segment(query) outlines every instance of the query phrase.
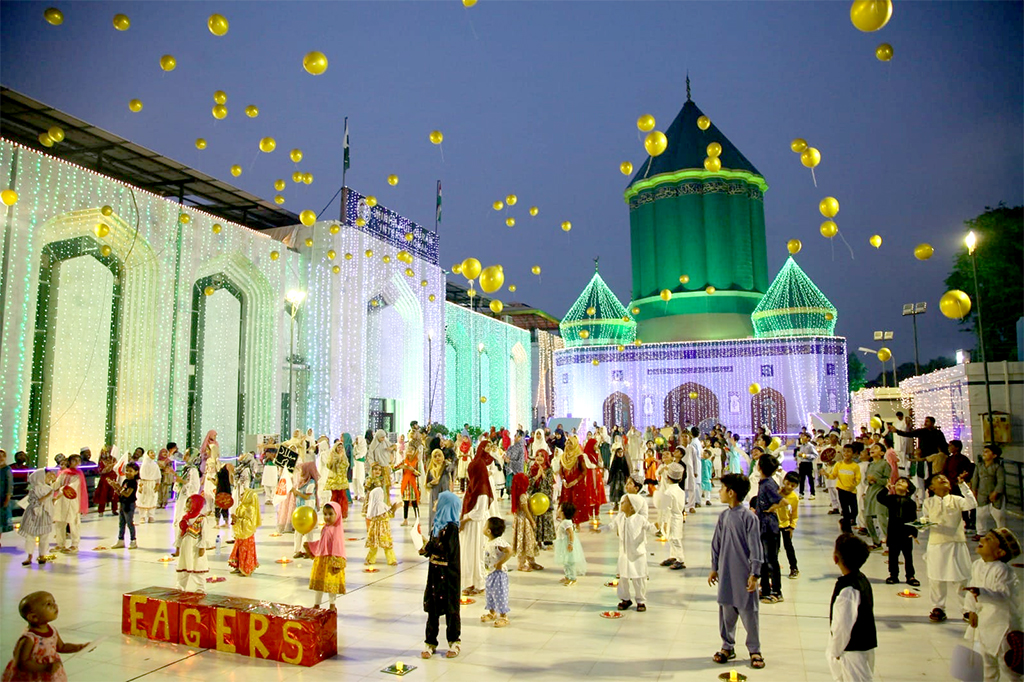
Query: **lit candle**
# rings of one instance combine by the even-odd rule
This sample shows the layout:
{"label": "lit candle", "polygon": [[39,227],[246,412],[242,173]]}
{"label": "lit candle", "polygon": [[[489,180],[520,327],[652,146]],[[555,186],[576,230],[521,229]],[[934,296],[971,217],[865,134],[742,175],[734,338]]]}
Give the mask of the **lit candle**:
{"label": "lit candle", "polygon": [[401,672],[404,670],[404,666],[403,662],[399,661],[397,661],[395,665],[395,668],[397,672]]}
{"label": "lit candle", "polygon": [[729,678],[730,682],[737,682],[738,680],[738,675],[736,670],[731,670],[730,673]]}

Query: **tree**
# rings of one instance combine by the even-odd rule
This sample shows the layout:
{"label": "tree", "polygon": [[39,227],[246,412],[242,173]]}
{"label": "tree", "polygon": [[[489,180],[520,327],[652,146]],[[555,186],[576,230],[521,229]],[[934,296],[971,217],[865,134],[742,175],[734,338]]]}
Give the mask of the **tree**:
{"label": "tree", "polygon": [[847,362],[849,391],[857,391],[865,387],[865,382],[867,369],[863,362],[852,352],[849,352]]}
{"label": "tree", "polygon": [[[987,207],[983,214],[965,222],[966,226],[975,232],[978,240],[976,252],[980,301],[982,309],[986,357],[989,361],[1016,360],[1016,323],[1024,313],[1024,272],[1022,268],[1024,257],[1024,206],[1009,208],[1002,204],[995,208]],[[977,308],[971,260],[965,246],[955,259],[953,268],[945,282],[949,289],[961,289],[972,298],[972,310],[960,323],[963,331],[974,334],[976,340]],[[981,355],[976,352],[974,357],[980,360]]]}

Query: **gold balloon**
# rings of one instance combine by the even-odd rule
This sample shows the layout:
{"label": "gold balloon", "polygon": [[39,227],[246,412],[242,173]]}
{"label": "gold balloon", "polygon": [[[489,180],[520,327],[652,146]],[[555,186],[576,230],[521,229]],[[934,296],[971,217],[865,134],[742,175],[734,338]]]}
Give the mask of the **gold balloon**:
{"label": "gold balloon", "polygon": [[508,217],[505,222],[508,227],[514,227],[515,223],[516,223],[515,218],[511,217]]}
{"label": "gold balloon", "polygon": [[420,282],[421,287],[427,287],[429,283],[428,280],[424,279]]}
{"label": "gold balloon", "polygon": [[469,280],[474,280],[482,273],[482,267],[480,262],[477,258],[469,257],[462,262],[462,275]]}
{"label": "gold balloon", "polygon": [[709,295],[716,293],[716,288],[713,286],[707,286],[705,290],[705,292]]}
{"label": "gold balloon", "polygon": [[887,43],[882,43],[875,49],[875,55],[878,60],[884,62],[888,62],[892,60],[894,52],[893,51],[893,47]]}
{"label": "gold balloon", "polygon": [[795,153],[801,153],[808,148],[807,142],[802,138],[794,138],[791,143],[791,150]]}
{"label": "gold balloon", "polygon": [[620,344],[616,346],[617,351],[622,352],[625,350],[625,346]]}
{"label": "gold balloon", "polygon": [[230,171],[233,176],[237,177],[242,174],[242,170],[241,166],[236,164],[236,165],[231,166]]}
{"label": "gold balloon", "polygon": [[819,230],[821,235],[827,238],[833,238],[838,232],[838,226],[834,221],[826,220],[821,223]]}
{"label": "gold balloon", "polygon": [[226,104],[227,96],[225,92],[221,90],[216,90],[213,97],[215,104],[219,104],[222,105]]}
{"label": "gold balloon", "polygon": [[255,105],[247,105],[244,110],[247,117],[254,118],[258,117],[259,113],[259,108]]}
{"label": "gold balloon", "polygon": [[339,233],[340,231],[340,226],[337,224],[332,224],[329,228],[329,230],[330,234],[335,235]]}
{"label": "gold balloon", "polygon": [[704,161],[704,166],[707,171],[712,172],[717,172],[721,170],[721,162],[720,158],[716,157],[707,157]]}
{"label": "gold balloon", "polygon": [[290,151],[289,156],[290,160],[296,163],[300,162],[303,157],[303,152],[299,149],[294,149]]}
{"label": "gold balloon", "polygon": [[659,294],[660,298],[664,301],[669,301],[672,297],[672,292],[668,289],[662,289]]}
{"label": "gold balloon", "polygon": [[539,211],[538,207],[534,206],[529,209],[529,213],[532,217],[537,215]]}
{"label": "gold balloon", "polygon": [[226,18],[222,15],[214,13],[208,19],[208,30],[214,35],[219,37],[225,35],[229,29],[229,24]]}
{"label": "gold balloon", "polygon": [[47,134],[53,141],[57,143],[62,142],[65,138],[65,134],[62,128],[58,126],[53,126],[48,129]]}
{"label": "gold balloon", "polygon": [[891,359],[892,355],[890,350],[888,348],[884,347],[877,352],[877,356],[880,361],[885,362]]}
{"label": "gold balloon", "polygon": [[430,294],[428,297],[428,301],[433,302],[436,300],[436,296],[434,294]]}
{"label": "gold balloon", "polygon": [[467,8],[470,8],[476,5],[478,0],[462,0],[462,4]]}
{"label": "gold balloon", "polygon": [[279,252],[275,250],[270,252],[269,256],[272,261],[276,261],[280,258],[280,254]]}
{"label": "gold balloon", "polygon": [[588,307],[586,311],[586,312],[588,316],[592,316],[594,315],[596,311],[595,307]]}
{"label": "gold balloon", "polygon": [[836,216],[840,208],[838,200],[833,197],[826,197],[819,202],[819,210],[822,215],[827,218],[832,218]]}
{"label": "gold balloon", "polygon": [[318,516],[314,507],[309,506],[297,507],[291,516],[292,525],[295,531],[300,534],[305,534],[311,531],[316,527],[318,520]]}
{"label": "gold balloon", "polygon": [[624,175],[630,175],[633,171],[633,167],[632,163],[628,161],[625,161],[620,164],[620,172]]}
{"label": "gold balloon", "polygon": [[217,104],[212,107],[211,112],[214,118],[219,120],[223,119],[228,115],[228,111],[225,105],[221,104]]}
{"label": "gold balloon", "polygon": [[176,67],[176,59],[171,55],[167,54],[162,56],[159,63],[162,70],[169,72],[173,71]]}
{"label": "gold balloon", "polygon": [[481,289],[486,293],[493,293],[499,290],[504,285],[504,276],[503,272],[497,265],[487,267],[481,271],[479,280]]}
{"label": "gold balloon", "polygon": [[967,294],[960,290],[950,290],[941,297],[939,302],[940,310],[945,317],[952,319],[961,319],[967,315],[970,311],[972,306],[971,300]]}
{"label": "gold balloon", "polygon": [[[550,500],[546,494],[538,492],[530,496],[528,502],[531,513],[536,517],[540,516],[546,513],[550,507]],[[476,0],[468,0],[474,2]]]}
{"label": "gold balloon", "polygon": [[99,223],[94,226],[93,231],[98,238],[102,238],[106,237],[109,232],[109,227],[104,223]]}
{"label": "gold balloon", "polygon": [[877,235],[872,235],[869,239],[870,244],[877,249],[881,246],[882,240],[881,236],[876,234]]}
{"label": "gold balloon", "polygon": [[378,202],[375,196],[371,195],[365,196],[366,205],[371,208],[377,206]]}
{"label": "gold balloon", "polygon": [[663,132],[657,131],[652,131],[645,136],[644,145],[646,150],[651,157],[656,157],[664,153],[667,147],[667,139]]}
{"label": "gold balloon", "polygon": [[307,248],[311,248],[314,244],[314,240],[311,238],[306,238],[304,243]]}
{"label": "gold balloon", "polygon": [[331,249],[327,251],[327,258],[330,260],[334,260],[336,257],[336,251],[332,249]]}
{"label": "gold balloon", "polygon": [[394,174],[387,175],[387,181],[389,185],[394,186],[398,184],[399,180],[398,176]]}
{"label": "gold balloon", "polygon": [[284,179],[277,179],[274,183],[274,189],[278,191],[282,191],[286,188],[286,183]]}
{"label": "gold balloon", "polygon": [[490,302],[489,307],[492,312],[496,314],[500,314],[503,309],[503,303],[499,300],[495,299]]}
{"label": "gold balloon", "polygon": [[821,158],[820,152],[815,147],[807,147],[801,154],[800,160],[805,167],[814,168],[820,164]]}
{"label": "gold balloon", "polygon": [[511,194],[506,196],[505,203],[509,206],[514,206],[517,202],[517,195]]}
{"label": "gold balloon", "polygon": [[802,248],[802,242],[797,239],[792,239],[787,242],[787,249],[790,254],[794,255],[800,252]]}
{"label": "gold balloon", "polygon": [[292,177],[293,183],[302,183],[303,179],[303,174],[299,171],[294,171]]}
{"label": "gold balloon", "polygon": [[721,155],[722,149],[720,143],[716,142],[712,142],[707,146],[706,151],[708,157],[717,157]]}
{"label": "gold balloon", "polygon": [[285,203],[285,199],[282,195],[278,194],[274,196],[274,202],[279,205],[281,205]]}
{"label": "gold balloon", "polygon": [[211,229],[214,235],[215,234],[219,234],[222,230],[222,226],[219,224],[214,224]]}
{"label": "gold balloon", "polygon": [[112,254],[112,248],[108,245],[102,245],[100,249],[101,256],[108,257]]}
{"label": "gold balloon", "polygon": [[592,364],[593,366],[597,366],[600,364],[598,358],[597,360],[596,358],[592,360]]}
{"label": "gold balloon", "polygon": [[636,315],[640,313],[640,308],[638,307],[634,307],[631,309],[631,313],[634,315]]}
{"label": "gold balloon", "polygon": [[590,333],[588,330],[584,329],[579,331],[579,335],[581,339],[585,339],[583,340],[589,339]]}
{"label": "gold balloon", "polygon": [[184,213],[179,213],[179,220],[183,225],[187,225],[191,222],[191,218],[188,214]]}
{"label": "gold balloon", "polygon": [[710,127],[711,123],[710,119],[707,116],[703,115],[697,119],[697,125],[700,130],[705,131]]}
{"label": "gold balloon", "polygon": [[16,191],[9,189],[4,189],[0,194],[0,202],[7,206],[12,206],[16,204],[19,198]]}
{"label": "gold balloon", "polygon": [[415,275],[415,271],[411,268],[406,268],[405,271],[406,276],[410,277],[414,277]]}
{"label": "gold balloon", "polygon": [[270,137],[265,137],[260,139],[259,144],[259,148],[261,152],[268,153],[273,152],[276,148],[276,140]]}
{"label": "gold balloon", "polygon": [[870,417],[869,424],[872,430],[877,431],[881,429],[883,425],[882,421],[877,417]]}
{"label": "gold balloon", "polygon": [[564,221],[561,225],[561,229],[565,232],[569,232],[572,228],[571,222],[569,221]]}
{"label": "gold balloon", "polygon": [[204,294],[207,296],[211,296],[215,293],[216,289],[212,286],[207,286],[204,290]]}
{"label": "gold balloon", "polygon": [[332,272],[335,274],[339,274],[341,270],[340,266],[339,265],[336,265],[332,266]]}
{"label": "gold balloon", "polygon": [[493,202],[492,206],[495,211],[499,211],[503,209],[504,208],[504,204],[502,201],[498,200],[498,201]]}
{"label": "gold balloon", "polygon": [[302,182],[308,185],[313,182],[313,175],[308,172],[302,174]]}
{"label": "gold balloon", "polygon": [[61,25],[64,21],[64,17],[61,11],[56,8],[51,7],[44,10],[44,19],[52,25],[57,26]]}
{"label": "gold balloon", "polygon": [[827,321],[831,321],[834,320],[835,316],[832,312],[826,312],[824,316]]}
{"label": "gold balloon", "polygon": [[303,68],[312,75],[321,75],[328,69],[328,59],[322,52],[316,51],[311,51],[304,56],[303,61]]}
{"label": "gold balloon", "polygon": [[136,113],[140,112],[143,108],[143,103],[138,99],[131,99],[128,106],[131,111]]}
{"label": "gold balloon", "polygon": [[637,338],[636,338],[633,343],[634,346],[640,346],[642,343],[641,339]]}
{"label": "gold balloon", "polygon": [[649,114],[644,114],[639,117],[637,121],[637,128],[642,132],[648,132],[654,129],[656,122],[655,118]]}
{"label": "gold balloon", "polygon": [[486,396],[481,396],[479,400],[480,400],[481,403],[486,403],[487,401],[487,400]]}
{"label": "gold balloon", "polygon": [[925,261],[931,258],[934,252],[933,248],[930,244],[922,243],[915,247],[914,254],[918,260]]}
{"label": "gold balloon", "polygon": [[516,285],[509,285],[507,288],[510,293],[515,293],[515,292],[517,289]]}
{"label": "gold balloon", "polygon": [[415,238],[415,236],[413,232],[409,232],[405,233],[404,238],[407,242],[412,242]]}
{"label": "gold balloon", "polygon": [[679,277],[679,281],[680,283],[685,285],[686,284],[690,281],[690,277],[688,275],[684,274]]}
{"label": "gold balloon", "polygon": [[195,146],[197,150],[203,150],[207,148],[207,141],[203,138],[197,138],[195,142]]}
{"label": "gold balloon", "polygon": [[52,147],[54,143],[53,141],[46,132],[43,132],[38,135],[38,141],[45,147]]}
{"label": "gold balloon", "polygon": [[372,249],[367,249],[364,253],[364,254],[367,258],[371,258],[373,257],[374,253]]}
{"label": "gold balloon", "polygon": [[400,250],[396,256],[400,262],[411,262],[412,258],[408,251]]}
{"label": "gold balloon", "polygon": [[440,145],[443,140],[443,136],[442,132],[438,130],[430,131],[429,138],[430,142],[436,145]]}
{"label": "gold balloon", "polygon": [[756,383],[751,383],[748,387],[748,391],[751,395],[755,395],[761,392],[761,388],[760,384]]}
{"label": "gold balloon", "polygon": [[462,264],[461,262],[453,265],[451,269],[452,273],[457,275],[462,273]]}
{"label": "gold balloon", "polygon": [[698,399],[699,395],[697,392],[693,391],[689,393],[689,398],[693,400],[694,400]]}
{"label": "gold balloon", "polygon": [[349,252],[346,252],[344,255],[345,260],[352,260],[353,256],[353,254]]}
{"label": "gold balloon", "polygon": [[308,210],[303,210],[300,214],[300,220],[302,224],[308,226],[312,226],[316,221],[316,215],[313,211],[306,209]]}
{"label": "gold balloon", "polygon": [[532,274],[540,276],[541,272],[541,267],[538,265],[533,265],[531,269]]}
{"label": "gold balloon", "polygon": [[100,210],[101,214],[108,217],[113,214],[113,208],[108,205],[104,205]]}
{"label": "gold balloon", "polygon": [[850,19],[854,26],[862,32],[873,32],[879,30],[885,26],[892,17],[893,6],[891,0],[853,0],[850,11]]}

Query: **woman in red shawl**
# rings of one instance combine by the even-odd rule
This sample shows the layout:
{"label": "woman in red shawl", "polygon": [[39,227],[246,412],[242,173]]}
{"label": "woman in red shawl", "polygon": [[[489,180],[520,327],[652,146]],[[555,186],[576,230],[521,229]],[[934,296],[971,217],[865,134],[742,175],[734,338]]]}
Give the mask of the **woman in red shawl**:
{"label": "woman in red shawl", "polygon": [[503,428],[500,433],[501,437],[501,448],[504,452],[508,450],[512,443],[511,438],[509,432],[506,428]]}
{"label": "woman in red shawl", "polygon": [[489,467],[493,459],[486,449],[490,443],[485,437],[478,445],[476,455],[468,465],[468,488],[464,497],[460,527],[460,556],[461,582],[464,595],[474,595],[482,592],[486,576],[483,563],[485,538],[483,532],[484,527],[490,515],[489,509],[493,498],[489,475]]}
{"label": "woman in red shawl", "polygon": [[107,503],[111,505],[111,515],[118,516],[119,493],[114,489],[117,484],[117,474],[115,470],[116,462],[105,447],[101,452],[98,462],[98,470],[99,474],[92,501],[97,505],[99,515],[103,516]]}
{"label": "woman in red shawl", "polygon": [[570,436],[560,458],[560,470],[561,484],[560,503],[570,502],[577,508],[577,519],[588,519],[591,505],[587,483],[587,475],[586,466],[583,460],[585,456],[581,450],[576,436]]}
{"label": "woman in red shawl", "polygon": [[554,511],[555,502],[553,493],[554,487],[554,475],[551,468],[549,455],[546,450],[538,449],[534,455],[534,461],[529,472],[529,487],[528,492],[531,496],[538,493],[544,494],[549,500],[548,510],[536,518],[537,522],[536,537],[539,547],[543,549],[552,546],[555,540]]}
{"label": "woman in red shawl", "polygon": [[591,505],[589,509],[589,514],[581,518],[593,521],[596,519],[599,524],[600,507],[608,501],[604,486],[604,479],[600,455],[597,446],[597,439],[592,437],[587,442],[584,448],[584,454],[587,459],[587,489]]}

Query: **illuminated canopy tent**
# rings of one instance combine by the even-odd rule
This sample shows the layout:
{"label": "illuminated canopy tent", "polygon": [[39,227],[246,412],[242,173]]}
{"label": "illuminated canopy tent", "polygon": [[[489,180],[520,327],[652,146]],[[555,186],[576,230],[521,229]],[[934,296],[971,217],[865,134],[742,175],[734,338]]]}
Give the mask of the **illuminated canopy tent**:
{"label": "illuminated canopy tent", "polygon": [[595,261],[595,274],[558,326],[567,346],[594,345],[622,345],[632,343],[636,336],[636,322],[599,275]]}
{"label": "illuminated canopy tent", "polygon": [[834,336],[837,313],[836,309],[797,264],[793,258],[789,257],[751,316],[756,338],[770,338],[794,336]]}

